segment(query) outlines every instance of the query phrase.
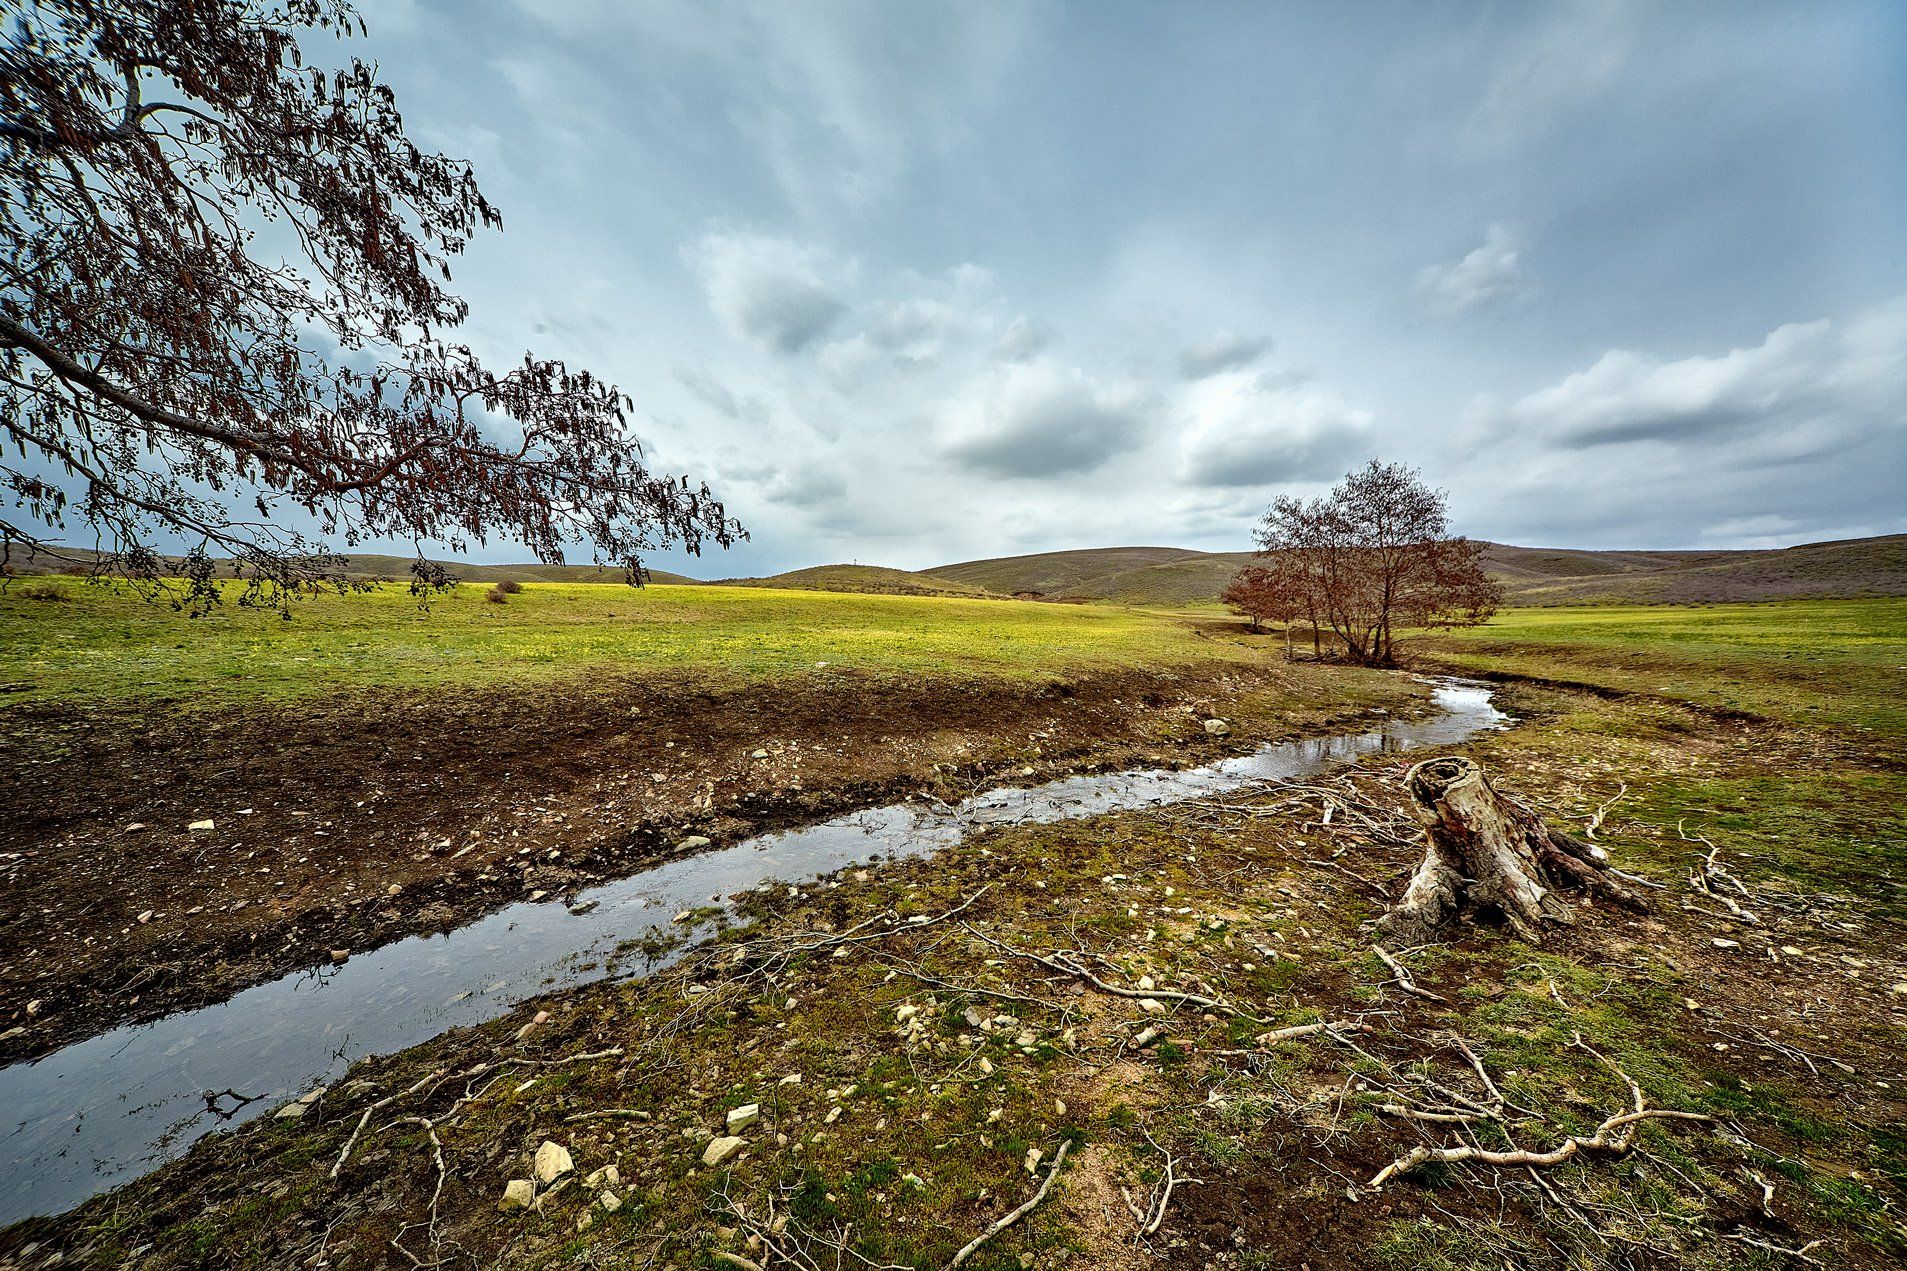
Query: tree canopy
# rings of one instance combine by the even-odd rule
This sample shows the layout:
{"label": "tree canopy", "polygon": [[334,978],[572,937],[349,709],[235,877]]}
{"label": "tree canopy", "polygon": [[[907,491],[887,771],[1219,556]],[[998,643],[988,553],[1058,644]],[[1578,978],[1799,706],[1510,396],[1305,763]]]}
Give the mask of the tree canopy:
{"label": "tree canopy", "polygon": [[[408,140],[392,91],[359,59],[328,70],[306,65],[300,38],[361,36],[364,27],[345,0],[43,0],[17,9],[0,41],[0,475],[14,510],[0,519],[0,555],[45,547],[78,520],[98,542],[95,568],[147,579],[179,574],[196,609],[217,601],[218,557],[229,559],[248,603],[271,603],[342,578],[329,547],[391,538],[463,547],[511,539],[550,563],[578,544],[639,579],[642,554],[666,545],[729,544],[743,532],[705,486],[651,472],[627,427],[632,399],[591,372],[535,355],[497,371],[451,337],[468,306],[449,291],[450,263],[478,231],[502,225],[466,163],[421,149]],[[170,559],[155,546],[169,541],[189,549]]]}
{"label": "tree canopy", "polygon": [[1271,578],[1262,585],[1288,598],[1291,609],[1338,636],[1352,660],[1382,664],[1392,662],[1398,628],[1480,624],[1501,604],[1501,589],[1482,569],[1482,544],[1448,534],[1447,495],[1424,484],[1413,468],[1374,461],[1351,473],[1326,496],[1306,501],[1280,496],[1267,511],[1256,536]]}

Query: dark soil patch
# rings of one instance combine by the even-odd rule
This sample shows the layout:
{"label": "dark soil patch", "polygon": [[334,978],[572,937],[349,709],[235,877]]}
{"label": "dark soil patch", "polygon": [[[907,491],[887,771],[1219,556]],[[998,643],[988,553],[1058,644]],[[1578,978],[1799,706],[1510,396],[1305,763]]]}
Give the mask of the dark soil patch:
{"label": "dark soil patch", "polygon": [[[117,1025],[219,1000],[252,984],[418,932],[446,930],[538,890],[556,896],[667,859],[690,834],[724,843],[929,791],[951,798],[982,782],[1044,780],[1078,768],[1193,764],[1267,739],[1250,728],[1222,740],[1207,738],[1196,716],[1252,694],[1283,694],[1275,670],[1252,675],[1233,664],[1172,674],[1129,672],[1059,684],[883,678],[821,671],[797,681],[750,685],[687,677],[556,684],[512,691],[356,694],[324,702],[208,711],[172,707],[18,708],[0,744],[0,838],[9,905],[0,919],[0,1062],[26,1058]],[[1316,726],[1344,710],[1327,705],[1289,713],[1289,724]]]}

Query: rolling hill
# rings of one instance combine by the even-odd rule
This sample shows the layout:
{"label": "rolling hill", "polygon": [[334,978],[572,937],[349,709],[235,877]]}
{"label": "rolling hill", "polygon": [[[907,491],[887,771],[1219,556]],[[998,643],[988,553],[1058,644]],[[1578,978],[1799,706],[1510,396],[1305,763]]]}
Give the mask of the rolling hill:
{"label": "rolling hill", "polygon": [[[1486,567],[1502,584],[1511,605],[1682,604],[1907,595],[1907,534],[1761,550],[1593,550],[1486,544]],[[1249,552],[1211,553],[1165,546],[1077,550],[962,562],[922,571],[930,577],[984,587],[991,592],[1048,599],[1167,606],[1214,602],[1229,578],[1254,557]]]}
{"label": "rolling hill", "polygon": [[909,595],[984,598],[996,595],[983,588],[960,581],[886,567],[854,564],[838,564],[804,568],[766,577],[717,580],[713,585],[895,595]]}

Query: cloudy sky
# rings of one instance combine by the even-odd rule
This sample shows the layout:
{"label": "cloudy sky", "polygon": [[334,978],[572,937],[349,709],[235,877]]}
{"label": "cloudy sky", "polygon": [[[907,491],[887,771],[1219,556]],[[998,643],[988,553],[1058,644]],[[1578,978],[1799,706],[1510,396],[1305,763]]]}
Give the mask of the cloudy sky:
{"label": "cloudy sky", "polygon": [[918,567],[978,556],[1136,542],[1237,550],[1270,497],[1315,491],[1371,456],[1413,463],[1450,492],[1459,530],[1508,542],[1606,547],[1773,545],[1907,529],[1907,7],[1896,3],[1022,4],[1018,2],[712,5],[698,0],[378,0],[369,43],[418,141],[472,160],[506,227],[478,242],[456,277],[474,307],[468,338],[493,359],[559,355],[618,381],[637,399],[639,433],[654,464],[707,479],[755,533],[752,544],[685,568],[706,577],[848,560]]}

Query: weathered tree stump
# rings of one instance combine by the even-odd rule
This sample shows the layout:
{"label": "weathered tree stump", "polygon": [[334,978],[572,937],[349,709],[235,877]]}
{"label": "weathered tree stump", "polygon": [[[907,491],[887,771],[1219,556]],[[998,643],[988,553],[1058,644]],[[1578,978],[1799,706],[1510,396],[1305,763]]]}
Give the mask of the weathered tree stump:
{"label": "weathered tree stump", "polygon": [[1426,827],[1427,851],[1400,902],[1377,923],[1378,939],[1394,948],[1428,943],[1438,930],[1470,909],[1498,912],[1518,937],[1540,945],[1546,928],[1574,922],[1573,908],[1557,890],[1572,887],[1634,908],[1639,901],[1611,875],[1607,854],[1600,848],[1548,827],[1534,811],[1496,791],[1476,762],[1456,757],[1440,757],[1416,764],[1404,779],[1416,817]]}

